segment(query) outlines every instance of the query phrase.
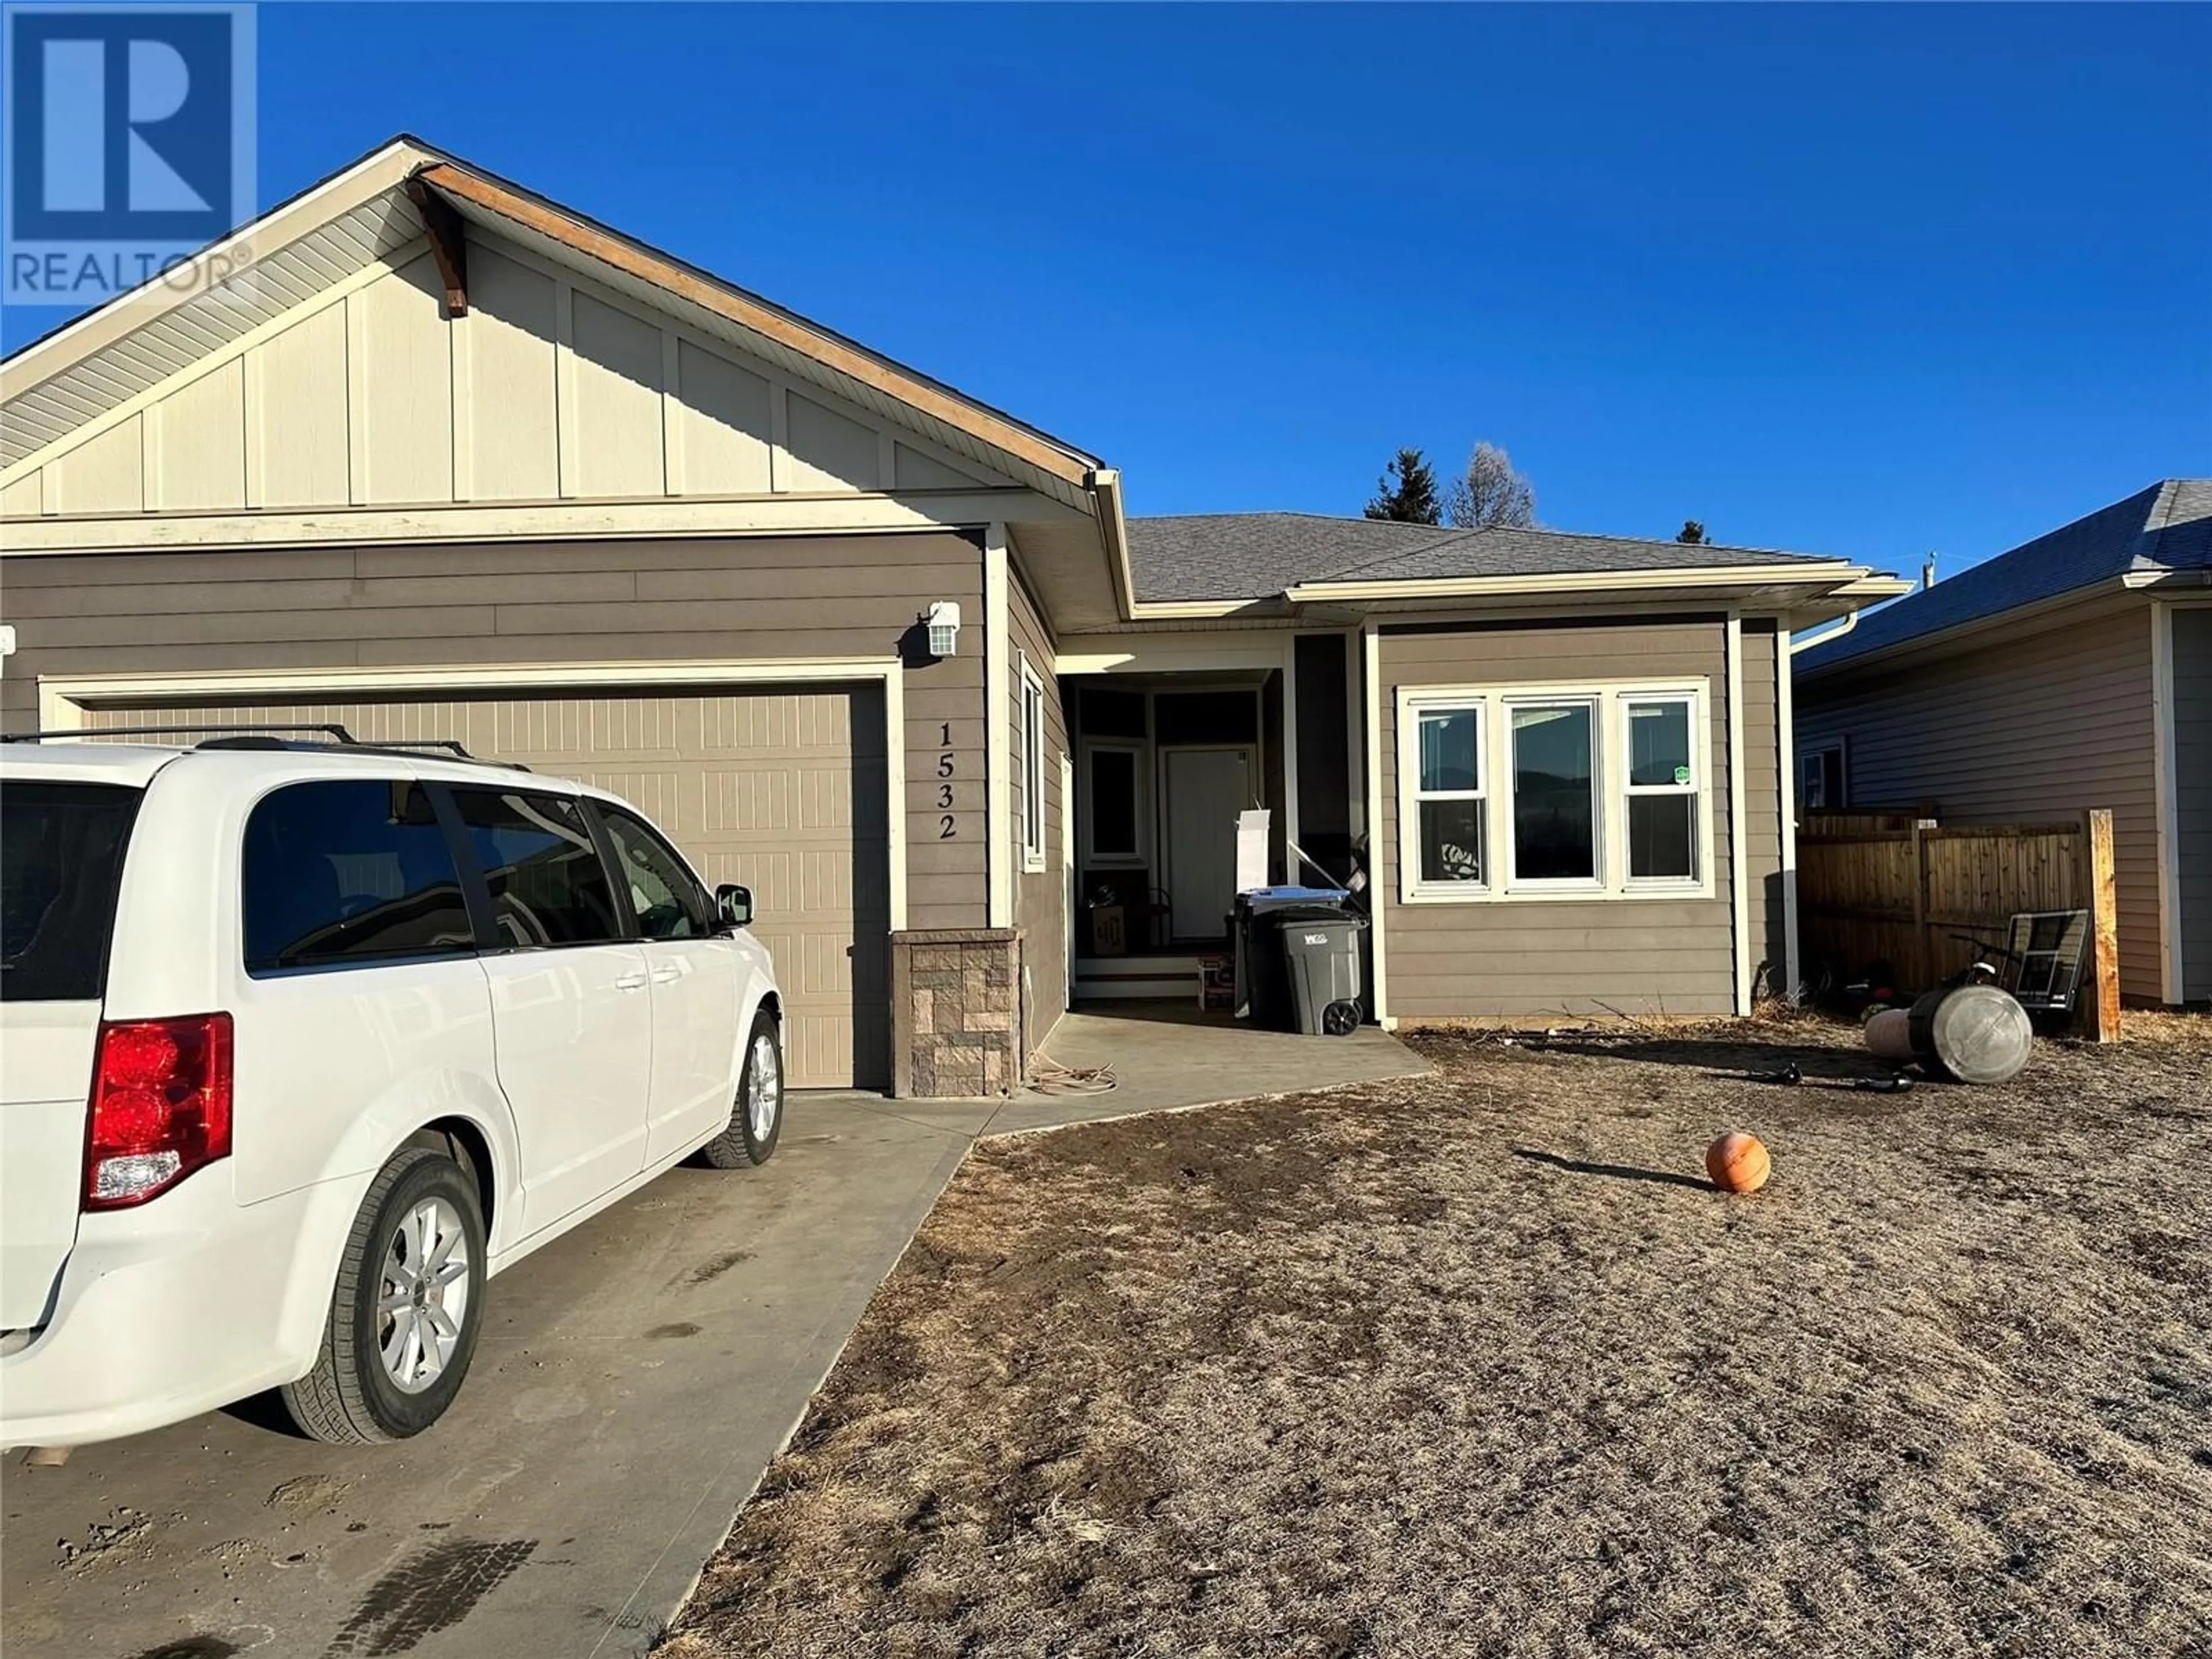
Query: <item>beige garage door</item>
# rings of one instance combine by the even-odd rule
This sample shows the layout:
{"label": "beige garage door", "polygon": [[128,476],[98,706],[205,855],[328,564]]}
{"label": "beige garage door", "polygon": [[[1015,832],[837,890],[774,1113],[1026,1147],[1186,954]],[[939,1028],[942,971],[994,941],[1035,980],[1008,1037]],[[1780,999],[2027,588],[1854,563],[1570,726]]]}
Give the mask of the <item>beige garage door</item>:
{"label": "beige garage door", "polygon": [[889,1083],[888,876],[885,738],[881,693],[873,687],[812,686],[706,695],[540,695],[516,697],[422,697],[340,702],[138,704],[87,710],[89,725],[337,721],[361,741],[454,738],[478,757],[522,762],[532,769],[588,782],[634,802],[677,841],[709,884],[738,882],[752,889],[759,916],[755,930],[773,951],[787,1008],[788,1080],[795,1086],[882,1086]]}

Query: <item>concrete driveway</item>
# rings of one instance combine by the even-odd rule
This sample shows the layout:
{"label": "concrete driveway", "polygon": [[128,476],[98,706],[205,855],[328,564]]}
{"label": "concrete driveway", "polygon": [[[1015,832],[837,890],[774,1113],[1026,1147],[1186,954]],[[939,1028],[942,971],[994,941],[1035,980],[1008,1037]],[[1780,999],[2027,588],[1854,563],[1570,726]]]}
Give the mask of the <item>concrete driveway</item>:
{"label": "concrete driveway", "polygon": [[75,1452],[63,1468],[27,1468],[18,1451],[0,1472],[0,1651],[14,1659],[79,1654],[105,1659],[231,1656],[605,1656],[642,1651],[681,1601],[958,1162],[988,1107],[919,1121],[872,1098],[796,1097],[778,1157],[748,1173],[679,1169],[503,1275],[491,1286],[482,1348],[453,1414],[419,1441],[374,1449],[335,1449],[294,1437],[249,1408]]}
{"label": "concrete driveway", "polygon": [[482,1344],[467,1385],[448,1419],[416,1442],[343,1449],[295,1438],[266,1405],[215,1414],[143,1437],[77,1449],[62,1468],[27,1468],[19,1451],[0,1466],[0,1652],[8,1659],[225,1659],[245,1653],[337,1659],[392,1656],[602,1659],[645,1651],[684,1598],[975,1136],[1420,1073],[1427,1066],[1378,1030],[1335,1041],[1255,1031],[1170,1009],[1121,1008],[1067,1016],[1048,1047],[1062,1065],[1114,1069],[1113,1092],[968,1103],[897,1103],[856,1095],[795,1096],[778,1157],[748,1173],[680,1169],[503,1274],[491,1287]]}

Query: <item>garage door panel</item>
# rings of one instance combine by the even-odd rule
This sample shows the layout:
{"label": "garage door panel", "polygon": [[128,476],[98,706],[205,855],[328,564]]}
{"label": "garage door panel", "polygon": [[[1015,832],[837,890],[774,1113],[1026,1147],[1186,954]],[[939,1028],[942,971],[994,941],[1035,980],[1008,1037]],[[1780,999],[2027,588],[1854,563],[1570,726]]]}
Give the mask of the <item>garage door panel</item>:
{"label": "garage door panel", "polygon": [[455,738],[480,758],[520,762],[539,772],[588,783],[629,799],[670,834],[710,884],[740,883],[752,890],[760,919],[755,931],[774,955],[786,1006],[789,1079],[794,1086],[881,1085],[890,1080],[887,749],[881,696],[869,688],[807,687],[700,696],[583,696],[386,699],[367,702],[107,707],[87,712],[89,725],[339,723],[362,742]]}

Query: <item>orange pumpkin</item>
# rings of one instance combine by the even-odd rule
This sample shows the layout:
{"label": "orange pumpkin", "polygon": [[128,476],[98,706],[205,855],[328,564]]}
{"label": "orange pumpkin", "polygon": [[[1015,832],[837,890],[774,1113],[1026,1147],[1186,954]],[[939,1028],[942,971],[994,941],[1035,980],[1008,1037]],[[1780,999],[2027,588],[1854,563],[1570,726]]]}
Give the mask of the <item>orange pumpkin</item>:
{"label": "orange pumpkin", "polygon": [[1715,1187],[1725,1192],[1744,1194],[1757,1190],[1769,1180],[1771,1164],[1768,1151],[1756,1137],[1740,1132],[1723,1134],[1711,1144],[1705,1156],[1707,1172]]}

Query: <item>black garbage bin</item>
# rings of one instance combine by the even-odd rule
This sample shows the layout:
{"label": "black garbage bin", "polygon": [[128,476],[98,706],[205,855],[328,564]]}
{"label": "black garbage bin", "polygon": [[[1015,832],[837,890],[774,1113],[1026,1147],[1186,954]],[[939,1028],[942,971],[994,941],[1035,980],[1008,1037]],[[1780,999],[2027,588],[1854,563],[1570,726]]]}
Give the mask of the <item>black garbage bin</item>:
{"label": "black garbage bin", "polygon": [[1297,1030],[1279,932],[1262,919],[1293,908],[1323,908],[1332,911],[1349,896],[1341,889],[1281,886],[1251,890],[1237,895],[1232,919],[1236,962],[1235,1010],[1238,1017],[1270,1029]]}
{"label": "black garbage bin", "polygon": [[1361,936],[1369,925],[1368,917],[1335,907],[1329,913],[1290,908],[1268,916],[1279,935],[1294,1028],[1302,1033],[1346,1036],[1357,1030],[1362,1020]]}
{"label": "black garbage bin", "polygon": [[1344,908],[1348,895],[1344,890],[1286,886],[1255,890],[1238,895],[1234,919],[1237,949],[1237,1009],[1255,1025],[1285,1030],[1304,1030],[1295,1002],[1282,923],[1296,918],[1323,922],[1342,921],[1352,915]]}

